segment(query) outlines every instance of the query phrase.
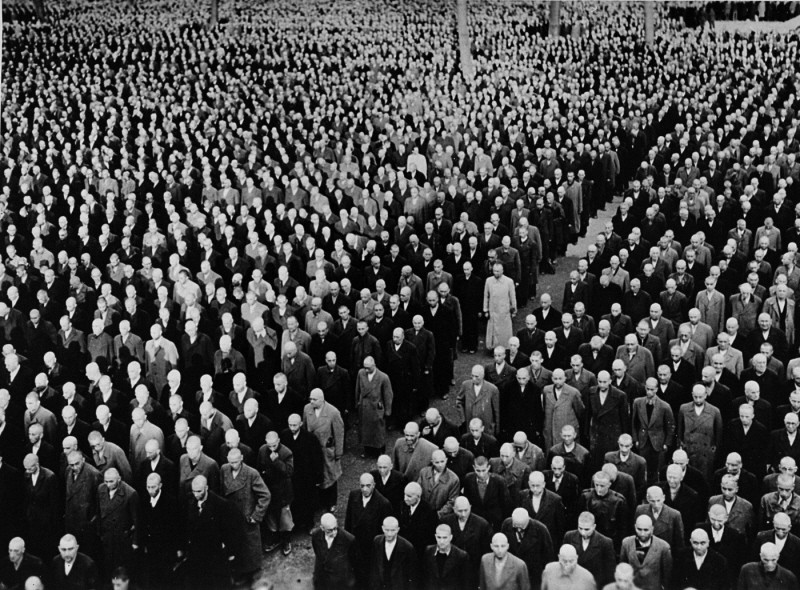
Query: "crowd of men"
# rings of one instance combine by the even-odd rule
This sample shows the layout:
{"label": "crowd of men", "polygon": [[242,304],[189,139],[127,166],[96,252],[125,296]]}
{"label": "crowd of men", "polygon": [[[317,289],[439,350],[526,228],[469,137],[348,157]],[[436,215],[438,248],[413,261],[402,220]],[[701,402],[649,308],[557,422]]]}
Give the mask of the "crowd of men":
{"label": "crowd of men", "polygon": [[[254,6],[223,3],[217,29],[194,3],[68,3],[48,8],[43,22],[30,7],[5,5],[4,51],[0,283],[0,542],[10,553],[0,564],[0,585],[10,588],[176,587],[225,588],[257,578],[266,552],[292,553],[292,534],[311,531],[318,588],[729,588],[797,587],[800,560],[798,475],[800,383],[795,292],[800,286],[800,168],[797,129],[798,36],[714,36],[662,17],[654,48],[642,44],[643,15],[639,4],[564,5],[566,24],[591,16],[591,35],[541,39],[545,8],[471,2],[476,78],[465,81],[458,69],[453,6],[446,2],[320,4],[283,1]],[[621,205],[569,274],[558,310],[550,293],[537,294],[539,273],[553,273],[570,246],[588,234],[589,221],[621,195]],[[342,523],[336,517],[346,433],[357,431],[358,452],[377,461],[347,498]],[[493,357],[459,384],[453,359],[483,349]],[[538,303],[515,333],[512,320],[533,298]]]}

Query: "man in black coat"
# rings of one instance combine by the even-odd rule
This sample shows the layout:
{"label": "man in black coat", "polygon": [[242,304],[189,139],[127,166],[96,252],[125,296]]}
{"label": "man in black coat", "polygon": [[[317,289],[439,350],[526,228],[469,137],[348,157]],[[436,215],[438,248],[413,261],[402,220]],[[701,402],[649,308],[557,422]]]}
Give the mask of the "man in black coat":
{"label": "man in black coat", "polygon": [[469,557],[469,588],[477,587],[481,557],[490,550],[492,531],[491,525],[484,518],[472,513],[472,509],[469,499],[464,496],[459,496],[454,503],[454,513],[446,516],[440,522],[449,526],[453,536],[452,544],[467,553]]}
{"label": "man in black coat", "polygon": [[468,587],[469,574],[470,570],[469,556],[466,552],[453,544],[453,534],[449,525],[445,524],[440,524],[436,527],[435,534],[436,543],[425,548],[421,565],[421,585],[423,590],[461,590]]}
{"label": "man in black coat", "polygon": [[314,530],[311,537],[312,545],[315,557],[313,580],[315,590],[338,590],[354,587],[356,582],[355,573],[358,557],[358,552],[354,536],[346,531],[339,528],[335,517],[330,512],[322,515],[319,529]]}
{"label": "man in black coat", "polygon": [[791,518],[785,513],[776,513],[773,519],[773,530],[759,532],[752,547],[759,548],[765,543],[773,543],[778,544],[779,540],[783,544],[778,561],[778,565],[787,569],[797,576],[800,572],[800,538],[790,532],[792,525]]}
{"label": "man in black coat", "polygon": [[403,537],[411,543],[417,552],[417,558],[421,561],[425,550],[431,539],[435,537],[435,530],[438,519],[436,511],[422,497],[422,487],[416,482],[411,482],[406,485],[404,492],[404,502],[398,518]]}
{"label": "man in black coat", "polygon": [[[410,542],[398,534],[400,529],[398,521],[394,516],[387,516],[382,523],[383,534],[375,537],[371,542],[369,588],[385,590],[411,590],[417,587],[418,573],[418,563],[416,551]],[[392,543],[393,547],[387,557],[387,552]]]}
{"label": "man in black coat", "polygon": [[729,573],[729,577],[734,587],[740,569],[747,559],[747,550],[749,546],[749,540],[742,533],[727,525],[728,515],[724,506],[716,504],[709,508],[706,523],[698,524],[696,528],[702,529],[708,534],[710,542],[710,549],[722,555],[727,561]]}
{"label": "man in black coat", "polygon": [[524,561],[527,567],[532,588],[539,588],[544,567],[548,563],[556,559],[553,541],[547,527],[540,522],[529,517],[528,512],[523,508],[516,508],[510,517],[505,519],[500,530],[507,537],[509,544],[509,552]]}
{"label": "man in black coat", "polygon": [[213,590],[231,585],[231,563],[235,558],[243,532],[242,516],[229,501],[209,490],[206,476],[198,475],[191,480],[191,496],[187,502],[184,519],[185,533],[183,537],[185,544],[183,549],[178,552],[179,557],[185,557],[187,578],[191,588]]}
{"label": "man in black coat", "polygon": [[453,376],[453,353],[459,333],[459,328],[456,315],[453,308],[442,304],[438,295],[435,291],[431,291],[426,295],[427,305],[421,314],[424,321],[424,326],[433,334],[435,343],[435,351],[433,367],[433,390],[438,396],[443,397],[447,395]]}
{"label": "man in black coat", "polygon": [[0,559],[0,587],[6,588],[10,590],[22,590],[28,577],[32,576],[43,577],[44,571],[44,567],[41,559],[26,551],[26,545],[24,540],[19,537],[15,537],[9,542],[8,549],[8,555]]}
{"label": "man in black coat", "polygon": [[[709,548],[709,535],[705,530],[697,528],[693,531],[690,538],[691,548],[687,548],[677,551],[673,557],[672,586],[680,589],[692,587],[713,590],[724,590],[729,587],[727,577],[723,574],[728,568],[727,560],[723,556]],[[697,566],[697,559],[703,560],[699,568]]]}
{"label": "man in black coat", "polygon": [[568,531],[564,537],[563,543],[573,545],[576,549],[578,556],[578,564],[588,570],[594,576],[597,587],[601,588],[613,581],[616,558],[612,539],[596,531],[595,516],[589,512],[584,512],[579,515],[577,530]]}
{"label": "man in black coat", "polygon": [[47,586],[61,590],[84,590],[98,588],[99,581],[97,568],[93,560],[86,555],[78,551],[79,547],[77,540],[73,535],[67,534],[61,538],[58,548],[60,554],[52,560],[47,581]]}
{"label": "man in black coat", "polygon": [[422,400],[422,396],[418,395],[421,375],[418,352],[414,344],[406,340],[404,330],[398,327],[393,330],[391,338],[385,345],[384,354],[384,361],[385,371],[392,386],[393,396],[391,421],[398,425],[403,425],[414,416],[419,415],[419,411],[427,408],[427,400]]}
{"label": "man in black coat", "polygon": [[391,457],[388,455],[382,455],[377,458],[376,469],[369,472],[374,477],[375,485],[375,489],[385,498],[390,502],[393,514],[400,514],[403,506],[405,505],[404,498],[405,487],[408,481],[404,474],[394,469]]}
{"label": "man in black coat", "polygon": [[146,476],[145,491],[140,497],[139,508],[139,522],[136,531],[136,541],[142,556],[140,561],[142,581],[145,586],[151,588],[168,588],[171,575],[171,568],[174,563],[177,549],[175,531],[178,525],[178,515],[174,496],[171,496],[163,486],[162,477],[155,471]]}
{"label": "man in black coat", "polygon": [[288,428],[283,430],[280,435],[281,443],[291,450],[296,459],[292,479],[292,486],[294,493],[294,500],[291,507],[292,516],[298,529],[310,530],[312,526],[314,513],[317,505],[317,485],[321,483],[323,478],[323,455],[318,439],[302,427],[302,419],[300,415],[294,414],[288,418]]}
{"label": "man in black coat", "polygon": [[578,476],[566,470],[566,464],[565,459],[561,456],[553,456],[551,460],[551,469],[543,472],[545,479],[545,489],[558,494],[561,498],[562,502],[566,508],[566,527],[574,527],[577,520],[577,506],[581,493],[580,481]]}
{"label": "man in black coat", "polygon": [[29,550],[35,555],[48,559],[54,555],[57,536],[61,525],[63,503],[58,479],[52,471],[40,466],[37,455],[29,454],[24,459],[25,476],[24,489],[22,500],[24,508],[24,534]]}
{"label": "man in black coat", "polygon": [[359,556],[356,577],[361,584],[365,584],[369,578],[370,568],[370,560],[373,548],[373,541],[380,533],[383,520],[392,514],[392,507],[388,500],[375,490],[375,481],[372,475],[368,473],[360,475],[359,483],[360,489],[351,491],[348,497],[344,527],[346,531],[354,535],[357,549]]}
{"label": "man in black coat", "polygon": [[463,266],[464,274],[456,276],[454,286],[453,295],[458,298],[461,308],[463,326],[461,348],[463,352],[473,353],[477,350],[479,330],[479,315],[482,311],[483,297],[483,283],[479,277],[473,273],[473,262],[465,262]]}
{"label": "man in black coat", "polygon": [[[494,530],[499,530],[506,516],[511,512],[512,504],[509,490],[502,476],[489,472],[489,464],[486,457],[478,456],[475,460],[473,473],[467,474],[463,483],[463,494],[470,502],[474,513],[486,519],[492,526]],[[483,493],[479,492],[481,487],[485,488]]]}
{"label": "man in black coat", "polygon": [[507,384],[501,392],[500,405],[500,433],[503,440],[510,441],[516,432],[521,431],[525,433],[529,439],[541,447],[543,443],[542,434],[544,418],[544,413],[541,390],[530,380],[530,371],[526,368],[521,368],[516,372],[515,379]]}

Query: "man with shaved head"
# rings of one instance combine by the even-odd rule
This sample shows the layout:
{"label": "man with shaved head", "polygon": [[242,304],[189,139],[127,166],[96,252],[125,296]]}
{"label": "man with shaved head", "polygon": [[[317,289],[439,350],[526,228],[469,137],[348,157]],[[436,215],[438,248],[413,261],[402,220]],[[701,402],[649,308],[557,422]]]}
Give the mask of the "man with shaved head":
{"label": "man with shaved head", "polygon": [[506,535],[502,533],[496,533],[491,540],[491,552],[482,556],[480,563],[479,587],[483,590],[530,590],[530,579],[525,562],[509,552],[509,541]]}
{"label": "man with shaved head", "polygon": [[722,590],[729,587],[727,578],[724,574],[729,566],[726,559],[722,555],[710,549],[710,541],[708,533],[701,528],[697,528],[692,531],[690,538],[690,548],[674,551],[672,582],[673,587],[680,588],[706,588],[710,590]]}
{"label": "man with shaved head", "polygon": [[547,564],[542,575],[542,588],[550,590],[594,590],[598,586],[591,572],[579,564],[579,553],[572,544],[563,544],[559,549],[557,561]]}
{"label": "man with shaved head", "polygon": [[781,552],[779,548],[773,543],[769,542],[761,545],[759,551],[759,561],[749,563],[743,566],[740,572],[738,590],[762,590],[766,588],[798,588],[798,580],[795,574],[778,564]]}
{"label": "man with shaved head", "polygon": [[[284,556],[291,552],[290,536],[294,526],[291,507],[294,497],[294,491],[292,485],[292,476],[295,466],[295,457],[291,450],[282,443],[277,432],[271,431],[266,435],[265,442],[258,451],[257,470],[267,487],[269,495],[269,500],[265,515],[265,528],[272,539],[265,543],[266,547],[274,550],[279,544],[283,546]],[[225,471],[223,466],[223,485]]]}
{"label": "man with shaved head", "polygon": [[564,371],[559,368],[553,371],[552,378],[552,385],[545,386],[543,391],[544,405],[544,423],[543,427],[544,449],[550,449],[555,443],[564,425],[572,425],[578,433],[584,417],[585,406],[577,389],[566,384],[566,376]]}
{"label": "man with shaved head", "polygon": [[82,451],[74,450],[67,455],[66,488],[66,498],[64,518],[64,531],[73,534],[84,543],[90,553],[94,548],[93,544],[96,540],[96,529],[94,524],[97,513],[97,498],[98,488],[102,480],[102,476],[92,465],[88,464]]}
{"label": "man with shaved head", "polygon": [[295,457],[303,457],[304,461],[297,461],[294,466],[294,470],[291,476],[294,499],[291,506],[292,514],[297,530],[310,531],[313,525],[313,518],[318,502],[318,491],[317,486],[323,479],[323,451],[317,438],[302,427],[302,417],[298,414],[291,414],[288,419],[288,427],[282,430],[280,434],[281,443],[287,447]]}
{"label": "man with shaved head", "polygon": [[196,477],[202,475],[207,486],[214,492],[219,491],[219,467],[215,460],[205,453],[200,437],[191,435],[186,442],[186,453],[180,457],[178,472],[179,494],[179,502],[186,500],[191,492],[190,482]]}
{"label": "man with shaved head", "polygon": [[670,577],[673,572],[672,555],[670,547],[667,542],[653,535],[653,523],[651,517],[647,515],[641,515],[636,518],[634,530],[635,534],[627,537],[623,540],[620,555],[620,562],[631,564],[634,569],[634,582],[639,588],[657,590],[668,586]]}
{"label": "man with shaved head", "polygon": [[100,581],[96,564],[94,560],[84,553],[79,551],[80,547],[78,540],[73,534],[68,533],[60,538],[58,545],[58,554],[50,563],[48,582],[54,588],[85,588],[89,589],[97,588]]}
{"label": "man with shaved head", "polygon": [[555,553],[552,537],[555,533],[549,530],[545,525],[531,517],[525,508],[516,508],[509,517],[504,520],[500,530],[506,537],[509,543],[509,553],[521,559],[526,565],[528,571],[531,587],[538,588],[541,582],[542,573],[545,565],[554,559]]}
{"label": "man with shaved head", "polygon": [[584,567],[593,575],[598,587],[601,588],[612,581],[614,576],[614,566],[616,559],[612,540],[597,531],[595,517],[592,513],[587,511],[580,514],[578,518],[577,529],[567,532],[564,536],[564,544],[569,544],[576,548],[578,556],[578,565]]}
{"label": "man with shaved head", "polygon": [[9,542],[7,555],[0,559],[0,583],[4,588],[15,589],[20,589],[29,576],[42,576],[44,573],[44,566],[42,560],[33,554],[28,552],[25,541],[20,537],[14,537]]}
{"label": "man with shaved head", "polygon": [[430,544],[431,540],[434,536],[435,527],[439,519],[436,511],[432,506],[423,496],[423,490],[418,482],[409,482],[404,489],[404,499],[402,507],[398,516],[398,520],[405,539],[411,543],[416,551],[418,560],[422,559],[425,547]]}
{"label": "man with shaved head", "polygon": [[396,469],[405,475],[411,481],[416,481],[422,469],[430,464],[432,453],[436,450],[436,446],[421,437],[419,425],[415,422],[409,422],[404,426],[403,437],[397,439],[392,452],[392,460]]}
{"label": "man with shaved head", "polygon": [[636,507],[635,517],[645,514],[651,517],[654,528],[653,534],[667,542],[673,550],[684,548],[684,524],[681,513],[665,504],[665,495],[662,489],[657,486],[652,486],[647,489],[646,496],[646,503]]}
{"label": "man with shaved head", "polygon": [[315,556],[313,578],[314,588],[320,590],[336,590],[353,587],[356,583],[355,572],[355,562],[357,558],[355,542],[355,537],[344,529],[339,528],[336,518],[332,513],[324,513],[320,519],[319,528],[315,529],[311,536],[312,546]]}
{"label": "man with shaved head", "polygon": [[437,512],[437,518],[439,519],[453,512],[453,504],[461,488],[460,480],[454,472],[447,468],[447,456],[444,450],[437,450],[432,453],[431,466],[422,469],[417,481],[421,487],[422,498]]}
{"label": "man with shaved head", "polygon": [[381,526],[385,518],[392,514],[392,507],[388,500],[375,490],[375,478],[369,473],[363,473],[359,479],[359,489],[350,491],[348,498],[344,525],[344,529],[355,537],[355,545],[358,553],[356,577],[360,584],[365,584],[368,580],[373,538],[381,533]]}
{"label": "man with shaved head", "polygon": [[420,381],[421,375],[419,351],[413,343],[407,339],[404,330],[398,327],[393,330],[389,341],[384,343],[386,352],[385,361],[386,376],[390,383],[394,396],[394,400],[392,404],[395,423],[402,424],[427,408],[427,401],[421,394]]}
{"label": "man with shaved head", "polygon": [[[54,472],[40,465],[39,457],[30,452],[23,460],[25,482],[23,494],[20,499],[24,506],[23,521],[25,525],[23,529],[25,539],[30,550],[33,554],[48,557],[52,554],[56,541],[59,523],[63,516],[61,500],[62,493],[59,489],[60,483]],[[10,505],[9,509],[16,508]]]}
{"label": "man with shaved head", "polygon": [[429,544],[425,549],[421,563],[423,575],[422,586],[425,590],[460,590],[468,587],[469,574],[471,567],[469,561],[469,555],[463,550],[453,544],[453,532],[449,524],[439,524],[435,531],[435,544]]}
{"label": "man with shaved head", "polygon": [[459,496],[454,503],[454,513],[443,518],[441,523],[450,526],[453,537],[453,544],[466,552],[469,556],[469,577],[470,587],[476,587],[478,583],[478,577],[481,558],[486,552],[486,547],[490,546],[492,531],[491,526],[485,518],[473,513],[471,504],[467,496]]}
{"label": "man with shaved head", "polygon": [[618,444],[618,439],[629,427],[629,403],[624,392],[612,386],[610,374],[606,371],[601,371],[597,377],[597,385],[588,389],[587,401],[586,418],[589,429],[589,449],[594,459],[594,468],[603,465],[605,454],[616,449]]}
{"label": "man with shaved head", "polygon": [[400,525],[396,517],[388,516],[382,520],[381,528],[382,534],[377,535],[371,542],[371,550],[367,558],[369,565],[369,576],[368,583],[371,588],[415,588],[419,580],[420,574],[416,551],[411,543],[403,537],[399,535]]}
{"label": "man with shaved head", "polygon": [[119,472],[115,467],[110,467],[102,473],[103,481],[100,485],[97,492],[98,500],[98,529],[102,550],[102,572],[107,579],[115,568],[130,563],[133,556],[133,551],[137,548],[133,536],[138,527],[139,513],[139,500],[137,492],[127,483],[123,481]]}
{"label": "man with shaved head", "polygon": [[759,547],[766,543],[774,543],[780,550],[779,565],[789,570],[797,577],[800,573],[800,539],[791,531],[793,527],[793,523],[789,515],[782,512],[778,512],[773,517],[771,530],[763,530],[756,535],[754,547]]}
{"label": "man with shaved head", "polygon": [[[220,477],[221,482],[220,495],[228,501],[241,516],[242,536],[236,562],[232,564],[236,577],[248,581],[260,571],[262,559],[262,542],[261,527],[263,519],[267,516],[267,529],[271,538],[269,548],[274,549],[279,544],[283,544],[283,552],[286,556],[292,551],[289,542],[289,534],[293,525],[288,507],[288,501],[284,493],[275,501],[276,507],[267,515],[267,508],[272,506],[271,493],[258,471],[244,463],[240,448],[233,448],[228,452],[226,464],[222,465]],[[267,438],[268,443],[278,444],[277,433],[272,432]]]}
{"label": "man with shaved head", "polygon": [[178,540],[174,533],[179,521],[176,500],[164,487],[161,475],[155,472],[147,475],[145,482],[145,492],[140,494],[139,513],[139,524],[136,530],[135,542],[143,556],[142,563],[142,581],[145,586],[160,589],[165,588],[173,562]]}
{"label": "man with shaved head", "polygon": [[231,566],[242,543],[242,529],[237,525],[240,521],[235,515],[236,508],[228,501],[209,489],[208,480],[204,475],[198,475],[190,481],[190,495],[185,503],[184,512],[187,533],[183,543],[178,552],[178,556],[186,559],[187,582],[193,588],[205,590],[215,590],[230,584]]}

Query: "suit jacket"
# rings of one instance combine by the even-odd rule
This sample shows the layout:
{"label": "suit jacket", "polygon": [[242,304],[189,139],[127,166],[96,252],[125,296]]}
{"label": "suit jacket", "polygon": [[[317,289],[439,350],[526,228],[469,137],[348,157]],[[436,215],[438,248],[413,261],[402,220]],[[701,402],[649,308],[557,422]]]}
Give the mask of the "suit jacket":
{"label": "suit jacket", "polygon": [[726,590],[729,586],[728,576],[720,575],[727,570],[728,564],[725,557],[713,550],[709,549],[700,569],[698,571],[692,548],[677,551],[673,562],[674,572],[672,579],[672,587],[678,589],[691,587],[712,590]]}
{"label": "suit jacket", "polygon": [[[705,366],[705,356],[706,350],[694,341],[690,339],[688,343],[686,351],[682,354],[682,358],[690,363],[695,367],[700,367]],[[666,349],[665,349],[665,354],[669,354],[669,350],[674,346],[681,346],[681,340],[676,338],[677,339],[670,340]]]}
{"label": "suit jacket", "polygon": [[494,529],[498,531],[504,519],[510,514],[513,507],[508,489],[502,477],[493,473],[489,473],[489,479],[484,496],[480,497],[477,476],[474,472],[466,475],[463,485],[463,495],[469,499],[472,506],[472,512],[486,519]]}
{"label": "suit jacket", "polygon": [[543,391],[545,416],[543,430],[545,448],[548,449],[555,444],[555,440],[560,438],[560,433],[563,426],[570,423],[576,430],[576,434],[580,435],[580,426],[585,408],[579,392],[575,388],[565,384],[558,400],[555,399],[554,385],[545,386]]}
{"label": "suit jacket", "polygon": [[417,555],[412,544],[401,536],[397,536],[395,546],[391,556],[391,560],[386,560],[385,545],[385,537],[381,534],[374,538],[370,555],[371,566],[370,571],[370,587],[383,590],[412,590],[417,588],[418,574],[418,564]]}
{"label": "suit jacket", "polygon": [[[742,497],[737,496],[728,514],[727,525],[743,535],[749,541],[758,529],[754,507],[752,503]],[[720,505],[726,508],[723,496],[721,494],[712,496],[709,500],[708,504],[709,508],[714,505]]]}
{"label": "suit jacket", "polygon": [[645,459],[636,453],[631,452],[627,460],[622,462],[619,451],[607,452],[604,458],[605,463],[611,463],[617,466],[619,472],[627,474],[631,476],[634,482],[637,493],[637,497],[644,497],[643,491],[647,480],[647,465]]}
{"label": "suit jacket", "polygon": [[703,321],[701,321],[695,326],[694,333],[692,333],[692,324],[689,322],[685,322],[680,325],[678,331],[683,327],[688,327],[692,334],[691,338],[693,342],[697,343],[702,349],[706,350],[715,344],[715,332],[713,328]]}
{"label": "suit jacket", "polygon": [[451,544],[450,551],[445,560],[440,574],[436,555],[437,551],[437,545],[430,545],[425,548],[421,564],[421,578],[423,590],[461,590],[468,587],[470,566],[468,554],[463,550]]}
{"label": "suit jacket", "polygon": [[65,568],[64,561],[60,556],[56,556],[52,561],[50,565],[50,573],[46,578],[48,586],[62,590],[93,590],[101,586],[98,586],[99,580],[97,568],[93,560],[83,553],[78,552],[69,575],[65,574]]}
{"label": "suit jacket", "polygon": [[620,562],[628,563],[634,568],[634,583],[644,590],[658,590],[669,585],[670,574],[672,573],[672,557],[669,545],[660,538],[653,536],[650,548],[643,561],[640,561],[636,553],[636,536],[630,536],[623,539],[620,554]]}
{"label": "suit jacket", "polygon": [[[640,383],[644,383],[648,377],[655,377],[655,369],[654,354],[644,346],[638,345],[633,358],[630,358],[625,344],[617,348],[616,359],[622,359],[627,368],[627,374]],[[658,344],[658,339],[654,341]]]}
{"label": "suit jacket", "polygon": [[[730,346],[726,351],[722,352],[724,359],[724,367],[739,377],[744,369],[743,356],[742,352]],[[707,348],[705,354],[705,365],[711,365],[713,356],[721,352],[718,346],[712,346],[714,347]]]}
{"label": "suit jacket", "polygon": [[462,384],[457,399],[457,405],[466,425],[473,418],[477,417],[482,419],[487,434],[495,435],[499,429],[500,421],[500,397],[498,388],[488,381],[484,381],[481,387],[480,396],[475,395],[474,387],[471,380],[465,380]]}
{"label": "suit jacket", "polygon": [[44,579],[45,569],[42,560],[27,551],[23,555],[19,568],[15,569],[7,555],[0,560],[0,584],[4,584],[3,588],[10,590],[23,590],[25,582],[30,576],[37,576]]}
{"label": "suit jacket", "polygon": [[566,533],[563,540],[563,544],[569,544],[574,546],[578,554],[578,564],[589,571],[594,577],[598,588],[602,588],[606,584],[611,583],[614,579],[614,571],[617,558],[614,549],[612,540],[596,531],[592,535],[587,546],[584,551],[582,539],[578,530],[573,530]]}
{"label": "suit jacket", "polygon": [[313,579],[315,589],[324,590],[337,590],[341,588],[354,588],[356,581],[354,572],[358,559],[358,554],[354,536],[343,529],[339,529],[329,549],[322,529],[316,529],[311,536],[312,546],[315,556]]}
{"label": "suit jacket", "polygon": [[203,452],[199,458],[196,465],[192,466],[189,456],[185,454],[180,458],[179,465],[179,493],[181,498],[189,498],[191,493],[191,483],[193,479],[199,475],[207,477],[209,489],[215,492],[220,491],[220,472],[218,464],[211,458]]}
{"label": "suit jacket", "polygon": [[481,557],[480,565],[479,590],[530,590],[530,582],[528,569],[524,561],[513,555],[509,552],[507,555],[507,561],[502,571],[502,576],[498,579],[494,562],[495,556],[491,552]]}
{"label": "suit jacket", "polygon": [[675,432],[675,422],[670,405],[656,396],[650,420],[647,416],[647,402],[645,397],[634,400],[633,408],[632,435],[636,449],[641,450],[646,444],[660,452],[665,445],[669,447],[673,444]]}
{"label": "suit jacket", "polygon": [[697,294],[695,301],[695,306],[699,309],[701,316],[701,321],[709,325],[715,334],[724,331],[725,315],[725,296],[717,290],[713,291],[710,300],[706,289]]}

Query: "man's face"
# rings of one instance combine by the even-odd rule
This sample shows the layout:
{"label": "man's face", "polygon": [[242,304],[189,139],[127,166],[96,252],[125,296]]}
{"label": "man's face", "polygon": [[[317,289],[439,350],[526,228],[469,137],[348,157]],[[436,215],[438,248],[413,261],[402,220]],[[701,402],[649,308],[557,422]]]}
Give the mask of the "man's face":
{"label": "man's face", "polygon": [[66,540],[62,539],[60,542],[58,547],[60,555],[66,563],[71,563],[75,560],[78,550],[78,546],[76,540]]}
{"label": "man's face", "polygon": [[652,524],[637,524],[635,527],[635,531],[636,535],[640,542],[647,543],[651,539],[653,530]]}

